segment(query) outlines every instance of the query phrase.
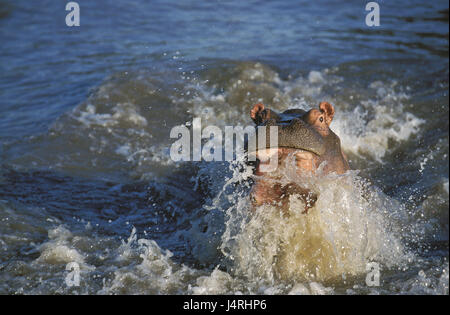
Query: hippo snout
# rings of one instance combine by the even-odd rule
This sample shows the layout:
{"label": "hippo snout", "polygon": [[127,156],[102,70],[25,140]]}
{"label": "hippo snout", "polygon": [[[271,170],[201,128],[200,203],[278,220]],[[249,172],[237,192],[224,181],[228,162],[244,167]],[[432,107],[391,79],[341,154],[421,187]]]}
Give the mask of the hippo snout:
{"label": "hippo snout", "polygon": [[308,151],[320,156],[325,153],[326,148],[324,139],[317,131],[301,119],[297,118],[293,118],[290,122],[286,123],[279,122],[274,119],[269,119],[257,128],[257,134],[261,127],[266,127],[266,143],[261,145],[258,143],[257,148],[270,148],[276,146],[270,140],[270,135],[269,128],[273,126],[278,126],[278,147],[282,147],[303,150]]}

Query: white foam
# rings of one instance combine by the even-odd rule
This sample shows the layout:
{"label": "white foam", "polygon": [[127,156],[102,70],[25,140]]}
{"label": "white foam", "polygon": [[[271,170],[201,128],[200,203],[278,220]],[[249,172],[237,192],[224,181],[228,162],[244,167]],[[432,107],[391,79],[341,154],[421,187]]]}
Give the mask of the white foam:
{"label": "white foam", "polygon": [[77,263],[81,269],[92,270],[93,267],[85,263],[85,257],[77,250],[73,244],[76,240],[68,229],[61,225],[53,229],[49,230],[48,235],[50,240],[39,246],[40,256],[36,260],[36,262],[50,264],[52,265],[65,264],[73,262]]}
{"label": "white foam", "polygon": [[229,292],[237,291],[239,289],[233,285],[234,280],[228,273],[221,271],[216,268],[210,275],[197,278],[196,285],[191,288],[193,294],[225,294]]}
{"label": "white foam", "polygon": [[308,289],[304,284],[300,283],[297,283],[288,293],[288,295],[310,295],[310,291]]}
{"label": "white foam", "polygon": [[325,80],[321,72],[317,71],[310,71],[310,73],[308,75],[308,81],[313,84],[320,83],[325,83]]}
{"label": "white foam", "polygon": [[122,123],[127,123],[139,128],[145,127],[147,124],[147,120],[139,112],[135,104],[127,103],[116,103],[111,109],[111,113],[97,113],[96,105],[89,103],[86,106],[76,107],[72,113],[72,117],[81,123],[86,127],[98,126],[105,127],[112,127]]}
{"label": "white foam", "polygon": [[303,179],[286,177],[285,182],[295,182],[318,193],[319,197],[314,208],[306,215],[302,214],[304,204],[291,196],[290,217],[283,217],[277,207],[265,205],[257,209],[256,215],[248,217],[249,210],[248,201],[239,200],[225,211],[230,219],[226,222],[226,230],[222,237],[221,249],[231,261],[237,273],[252,279],[265,279],[270,282],[278,279],[322,281],[348,275],[365,274],[367,263],[374,261],[391,268],[404,264],[410,253],[405,252],[396,231],[394,222],[390,221],[388,213],[402,212],[403,208],[397,205],[397,209],[392,209],[395,203],[386,201],[388,197],[375,190],[368,196],[363,196],[364,184],[351,172],[345,176],[328,176],[318,179],[310,178],[306,181]]}
{"label": "white foam", "polygon": [[50,244],[46,244],[42,247],[42,251],[38,261],[43,262],[50,264],[59,264],[64,263],[75,262],[80,264],[84,264],[84,257],[76,250],[65,245]]}
{"label": "white foam", "polygon": [[127,242],[123,242],[118,252],[122,264],[115,268],[113,279],[109,280],[105,282],[100,294],[115,294],[119,293],[136,294],[181,294],[187,292],[189,284],[197,278],[204,275],[201,271],[197,271],[182,265],[174,263],[171,258],[173,255],[170,251],[161,249],[154,240],[138,239],[134,228]]}
{"label": "white foam", "polygon": [[374,104],[369,107],[373,108],[374,115],[370,121],[366,119],[367,114],[362,107],[357,107],[351,112],[338,112],[333,122],[331,127],[340,137],[342,146],[344,150],[357,155],[370,156],[382,164],[382,160],[389,148],[390,141],[400,142],[409,139],[411,135],[415,134],[419,131],[419,127],[423,124],[423,120],[416,117],[410,113],[403,112],[402,106],[399,105],[395,111],[383,105]]}

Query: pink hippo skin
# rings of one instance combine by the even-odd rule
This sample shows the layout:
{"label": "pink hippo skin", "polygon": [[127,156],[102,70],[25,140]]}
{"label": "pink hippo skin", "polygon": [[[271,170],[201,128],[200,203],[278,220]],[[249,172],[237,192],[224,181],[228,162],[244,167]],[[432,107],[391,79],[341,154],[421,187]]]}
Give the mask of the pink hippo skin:
{"label": "pink hippo skin", "polygon": [[280,114],[268,109],[262,104],[255,104],[251,110],[250,115],[256,125],[275,125],[286,126],[286,122],[289,127],[289,135],[282,134],[288,128],[279,128],[279,142],[277,148],[273,148],[278,156],[279,166],[277,172],[265,173],[261,172],[261,165],[268,162],[263,162],[258,159],[255,170],[256,180],[251,193],[253,209],[263,204],[280,204],[282,209],[286,212],[290,194],[298,194],[300,199],[306,204],[303,213],[307,213],[308,209],[312,208],[317,200],[317,196],[309,190],[300,187],[295,183],[284,185],[274,183],[274,179],[279,178],[279,172],[288,155],[294,154],[295,158],[296,172],[300,175],[307,173],[315,175],[320,164],[326,162],[322,169],[322,174],[335,173],[342,174],[349,170],[349,166],[346,157],[341,150],[340,139],[330,128],[335,111],[333,106],[327,102],[321,102],[317,108],[312,109],[307,112],[299,109],[291,109]]}

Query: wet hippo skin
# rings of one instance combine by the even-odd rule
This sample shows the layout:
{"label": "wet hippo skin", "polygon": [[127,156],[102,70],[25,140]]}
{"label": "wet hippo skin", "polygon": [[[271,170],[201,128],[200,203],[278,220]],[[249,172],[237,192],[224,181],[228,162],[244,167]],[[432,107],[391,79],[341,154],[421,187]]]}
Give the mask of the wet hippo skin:
{"label": "wet hippo skin", "polygon": [[298,194],[305,204],[305,213],[317,202],[317,196],[308,190],[300,187],[294,182],[283,186],[275,181],[285,164],[286,159],[290,156],[295,159],[296,171],[301,175],[306,173],[315,174],[321,163],[322,174],[335,173],[342,174],[350,169],[346,158],[341,149],[340,138],[329,128],[335,113],[334,107],[329,102],[321,102],[318,107],[307,111],[299,109],[291,109],[281,113],[268,109],[261,103],[254,105],[250,113],[251,118],[257,126],[278,126],[278,147],[271,147],[269,140],[269,132],[266,132],[267,136],[265,149],[257,151],[257,156],[274,154],[278,155],[279,169],[274,172],[262,172],[260,167],[266,163],[262,158],[257,161],[255,172],[257,176],[251,194],[253,205],[258,206],[267,203],[281,203],[283,209],[285,209],[291,194]]}

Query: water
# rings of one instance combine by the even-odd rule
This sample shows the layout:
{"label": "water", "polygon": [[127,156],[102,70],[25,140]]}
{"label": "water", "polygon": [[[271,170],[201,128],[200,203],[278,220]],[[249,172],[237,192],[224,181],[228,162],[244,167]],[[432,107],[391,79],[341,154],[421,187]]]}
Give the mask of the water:
{"label": "water", "polygon": [[[381,26],[375,29],[366,27],[364,5],[359,1],[294,2],[272,3],[265,1],[125,1],[81,2],[81,27],[68,28],[65,24],[65,3],[50,2],[0,1],[0,294],[86,293],[91,294],[149,293],[168,294],[448,294],[449,120],[448,3],[444,1],[381,1]],[[174,163],[169,156],[171,128],[201,116],[203,126],[249,125],[249,107],[260,100],[279,110],[297,107],[308,109],[324,99],[334,104],[337,112],[331,128],[339,135],[353,170],[342,176],[304,179],[288,172],[285,180],[295,180],[319,193],[319,201],[306,217],[299,213],[304,206],[292,200],[288,218],[273,207],[263,206],[256,215],[249,215],[250,170],[239,163],[213,162]],[[366,286],[366,265],[372,261],[380,264],[380,286]],[[80,264],[80,287],[68,287],[65,281],[69,261]]]}

